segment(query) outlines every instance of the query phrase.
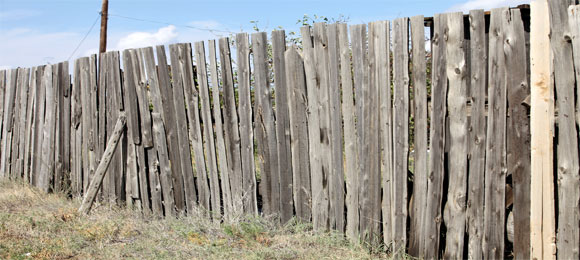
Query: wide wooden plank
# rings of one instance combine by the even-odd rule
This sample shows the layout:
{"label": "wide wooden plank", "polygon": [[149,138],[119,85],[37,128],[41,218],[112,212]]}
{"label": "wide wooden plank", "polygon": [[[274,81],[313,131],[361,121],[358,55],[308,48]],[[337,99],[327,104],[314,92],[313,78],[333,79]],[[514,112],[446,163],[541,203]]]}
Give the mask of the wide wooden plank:
{"label": "wide wooden plank", "polygon": [[423,226],[424,236],[424,241],[420,245],[421,258],[429,259],[438,257],[441,217],[441,207],[443,192],[444,164],[445,140],[445,129],[446,100],[447,86],[446,63],[446,47],[445,34],[447,26],[447,16],[444,14],[436,14],[434,17],[434,26],[431,40],[432,62],[432,76],[431,101],[432,105],[430,119],[430,150],[428,167],[429,171],[427,185],[427,194],[429,194],[426,204]]}
{"label": "wide wooden plank", "polygon": [[349,238],[354,241],[358,241],[359,214],[358,209],[358,173],[357,168],[358,164],[357,155],[357,138],[355,116],[355,109],[351,65],[351,52],[349,46],[348,28],[346,24],[339,24],[338,27],[339,32],[340,64],[341,71],[342,111],[344,127],[345,170],[346,180],[346,208],[347,212],[346,221],[346,233]]}
{"label": "wide wooden plank", "polygon": [[284,53],[286,49],[285,30],[276,30],[272,32],[272,52],[275,92],[275,101],[276,107],[275,111],[277,143],[279,168],[280,194],[280,220],[283,225],[292,218],[294,209],[293,196],[293,191],[292,161],[289,112],[288,95],[288,89],[285,72],[286,63]]}
{"label": "wide wooden plank", "polygon": [[422,228],[424,219],[423,217],[426,205],[427,196],[427,178],[428,180],[427,155],[428,136],[426,69],[425,30],[423,16],[415,16],[410,19],[411,23],[412,57],[412,81],[414,93],[413,101],[414,115],[414,154],[413,177],[413,202],[409,212],[410,218],[409,245],[409,254],[416,257],[420,256],[420,242],[424,235]]}
{"label": "wide wooden plank", "polygon": [[448,82],[448,91],[447,98],[449,130],[448,135],[449,159],[448,168],[449,184],[447,192],[447,200],[444,211],[444,219],[447,228],[446,239],[446,246],[444,254],[444,258],[462,258],[463,254],[467,184],[467,115],[466,111],[467,93],[467,79],[465,76],[467,73],[465,54],[462,47],[464,46],[464,34],[463,13],[451,13],[447,15],[449,31],[446,40],[447,47],[446,52],[447,62],[446,66]]}
{"label": "wide wooden plank", "polygon": [[210,75],[212,89],[213,114],[215,127],[216,144],[218,165],[221,179],[220,184],[222,196],[224,216],[227,220],[231,215],[233,209],[232,200],[228,163],[225,146],[221,106],[221,99],[220,95],[217,63],[216,54],[216,47],[215,40],[211,40],[208,42],[209,48]]}
{"label": "wide wooden plank", "polygon": [[[568,9],[568,21],[569,31],[571,39],[573,50],[577,51],[573,51],[574,63],[576,79],[580,78],[580,61],[580,5],[571,5]],[[580,102],[576,102],[576,123],[580,125],[580,113],[577,112],[580,111]],[[578,79],[576,82],[576,90],[577,92],[580,86],[580,82]]]}
{"label": "wide wooden plank", "polygon": [[214,220],[220,221],[221,214],[219,183],[215,145],[212,120],[211,114],[211,110],[206,63],[204,42],[195,42],[195,55],[197,67],[197,80],[200,94],[201,112],[203,127],[204,148],[206,152],[209,182],[211,209]]}
{"label": "wide wooden plank", "polygon": [[[330,130],[331,134],[330,138],[331,160],[331,170],[328,178],[329,184],[330,212],[330,226],[344,233],[345,224],[344,213],[344,170],[343,147],[343,140],[340,81],[340,60],[338,23],[327,25],[328,43],[328,64],[329,80],[328,84],[330,119]],[[379,188],[376,189],[379,193],[376,197],[380,205],[380,193]],[[376,186],[380,188],[380,176]]]}
{"label": "wide wooden plank", "polygon": [[470,137],[468,141],[470,150],[468,185],[467,198],[468,198],[466,214],[467,231],[469,235],[468,248],[468,257],[471,259],[479,259],[483,257],[482,245],[483,237],[484,184],[486,129],[486,103],[487,81],[486,73],[487,63],[486,46],[485,19],[483,10],[476,10],[469,13],[470,29],[470,66],[471,70],[470,81],[471,115],[470,120],[469,135]]}
{"label": "wide wooden plank", "polygon": [[237,76],[239,99],[238,109],[239,117],[239,129],[241,140],[241,156],[243,179],[242,187],[243,197],[243,203],[244,213],[254,215],[258,214],[257,199],[257,188],[255,171],[254,144],[254,136],[252,124],[252,120],[253,116],[252,112],[251,91],[250,57],[249,40],[247,33],[240,33],[236,35],[237,63],[238,69]]}
{"label": "wide wooden plank", "polygon": [[[207,208],[209,201],[206,187],[207,181],[202,181],[205,174],[205,164],[203,160],[203,150],[200,152],[200,147],[202,150],[201,135],[199,127],[199,118],[197,96],[193,97],[193,65],[191,62],[191,47],[187,53],[182,45],[174,44],[169,46],[171,57],[171,68],[173,83],[173,101],[175,106],[176,122],[178,128],[177,135],[179,139],[179,151],[181,154],[181,166],[184,171],[183,180],[184,180],[186,204],[188,212],[192,212],[198,198],[198,195],[195,189],[191,151],[193,150],[198,179],[199,197],[200,204]],[[186,123],[189,118],[189,131]]]}
{"label": "wide wooden plank", "polygon": [[408,52],[408,18],[399,18],[393,21],[393,35],[394,49],[393,60],[393,80],[394,84],[393,91],[393,165],[394,169],[393,174],[393,199],[394,214],[393,223],[394,227],[393,231],[394,251],[404,252],[406,243],[407,196],[408,147],[409,129],[409,96],[408,81],[409,83],[408,68],[409,61]]}
{"label": "wide wooden plank", "polygon": [[507,95],[505,74],[504,37],[503,19],[506,19],[509,11],[506,7],[501,9],[493,9],[491,13],[491,17],[489,41],[489,66],[488,64],[489,78],[488,99],[489,105],[487,127],[487,132],[485,174],[485,190],[484,229],[483,252],[484,258],[503,259],[504,247],[505,200],[506,157],[506,122],[507,104],[506,95]]}
{"label": "wide wooden plank", "polygon": [[530,200],[530,229],[531,257],[538,259],[555,259],[555,206],[553,188],[553,167],[554,107],[553,84],[551,80],[552,69],[550,43],[550,25],[548,1],[542,0],[531,2],[530,62],[531,70],[531,112],[530,117],[531,139],[531,188],[532,192]]}
{"label": "wide wooden plank", "polygon": [[272,108],[270,83],[268,70],[267,57],[267,34],[263,32],[261,33],[255,33],[251,35],[254,67],[255,111],[254,116],[255,130],[261,179],[260,186],[260,192],[262,197],[263,207],[263,212],[267,215],[278,215],[280,212],[280,200],[279,173],[277,143],[274,118],[274,113]]}
{"label": "wide wooden plank", "polygon": [[[156,50],[158,62],[158,68],[159,86],[163,113],[160,115],[164,124],[168,157],[170,162],[173,162],[170,168],[172,177],[169,179],[172,183],[175,206],[179,212],[185,210],[185,194],[184,187],[185,175],[193,175],[191,166],[183,168],[180,147],[181,142],[178,133],[183,130],[177,126],[177,118],[181,118],[182,113],[176,114],[173,96],[173,88],[168,65],[164,46],[157,46]],[[184,160],[189,160],[189,165],[191,165],[191,158],[187,153],[184,154]],[[161,174],[163,174],[163,167],[167,167],[160,158],[160,162]],[[166,201],[166,192],[164,189],[163,193],[164,197],[164,201]],[[166,187],[162,178],[162,186]],[[160,157],[159,153],[162,152],[158,150],[158,155]],[[167,215],[167,205],[165,212]],[[188,184],[189,187],[193,184]]]}
{"label": "wide wooden plank", "polygon": [[297,217],[301,220],[306,222],[311,220],[311,208],[310,163],[308,152],[307,98],[305,73],[304,68],[304,62],[298,51],[297,46],[292,46],[287,49],[285,53],[286,67],[286,83],[289,88],[288,97],[290,124],[291,144],[293,179],[293,186],[294,204]]}
{"label": "wide wooden plank", "polygon": [[[45,118],[43,128],[43,137],[41,162],[38,182],[38,186],[42,191],[47,192],[50,190],[50,182],[54,175],[54,147],[56,119],[56,110],[55,103],[56,93],[58,89],[58,84],[54,87],[53,80],[53,71],[55,68],[54,64],[51,66],[47,66],[44,72],[44,87],[46,91],[45,101],[46,103]],[[88,62],[85,62],[85,66],[80,69],[86,68],[87,70],[85,74],[87,77],[89,66]]]}
{"label": "wide wooden plank", "polygon": [[504,42],[508,42],[509,50],[505,51],[506,57],[506,66],[508,75],[507,80],[508,117],[507,122],[507,162],[508,172],[512,173],[514,200],[513,208],[514,226],[514,255],[516,259],[530,259],[530,253],[530,175],[530,149],[523,149],[523,147],[530,147],[530,132],[528,114],[528,107],[525,103],[530,91],[528,82],[525,38],[524,27],[520,10],[511,10],[511,19],[504,20],[505,36]]}
{"label": "wide wooden plank", "polygon": [[2,150],[3,152],[1,156],[0,169],[0,177],[9,177],[10,163],[10,154],[12,142],[13,132],[12,130],[15,102],[17,94],[17,79],[18,69],[13,69],[7,72],[6,79],[6,87],[4,103],[4,114],[2,140]]}

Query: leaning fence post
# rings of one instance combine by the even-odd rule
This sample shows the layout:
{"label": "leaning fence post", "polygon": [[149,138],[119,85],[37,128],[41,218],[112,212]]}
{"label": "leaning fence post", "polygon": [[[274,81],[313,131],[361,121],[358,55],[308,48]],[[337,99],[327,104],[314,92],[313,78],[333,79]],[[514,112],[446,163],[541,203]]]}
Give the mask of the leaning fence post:
{"label": "leaning fence post", "polygon": [[122,133],[126,123],[126,117],[124,112],[120,112],[118,119],[111,137],[108,142],[104,153],[96,170],[93,178],[90,184],[87,192],[78,211],[81,213],[88,214],[92,205],[93,204],[98,190],[102,182],[111,161],[113,155],[116,149]]}

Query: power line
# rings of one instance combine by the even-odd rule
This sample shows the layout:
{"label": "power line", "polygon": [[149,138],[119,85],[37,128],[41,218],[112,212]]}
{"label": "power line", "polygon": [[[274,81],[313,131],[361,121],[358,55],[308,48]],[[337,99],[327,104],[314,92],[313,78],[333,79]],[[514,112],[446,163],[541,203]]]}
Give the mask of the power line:
{"label": "power line", "polygon": [[77,46],[73,51],[67,60],[70,61],[70,60],[86,39],[93,29],[97,22],[98,22],[101,15],[99,14],[93,23],[88,31],[83,38],[79,43]]}
{"label": "power line", "polygon": [[234,32],[225,30],[214,29],[204,28],[188,25],[181,25],[173,23],[166,22],[147,19],[138,18],[125,16],[123,15],[113,14],[109,13],[108,16],[111,17],[111,16],[116,17],[132,20],[144,22],[154,23],[158,24],[171,25],[188,28],[198,30],[211,32],[210,33],[218,32],[225,33],[234,34]]}

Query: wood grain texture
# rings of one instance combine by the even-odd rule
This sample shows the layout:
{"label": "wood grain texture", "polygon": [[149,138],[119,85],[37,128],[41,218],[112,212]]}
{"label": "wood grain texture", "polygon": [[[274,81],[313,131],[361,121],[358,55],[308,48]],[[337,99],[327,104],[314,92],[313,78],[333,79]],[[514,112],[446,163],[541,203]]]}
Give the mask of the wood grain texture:
{"label": "wood grain texture", "polygon": [[163,207],[166,216],[174,216],[177,214],[174,196],[175,187],[173,186],[176,182],[172,178],[172,173],[171,169],[172,165],[169,160],[170,158],[168,154],[166,139],[166,134],[161,116],[159,113],[153,112],[152,114],[154,138],[154,142],[155,148],[158,153],[159,165],[160,172],[159,176],[163,197]]}
{"label": "wood grain texture", "polygon": [[[572,5],[568,7],[568,23],[571,40],[572,43],[573,53],[575,72],[576,79],[580,78],[580,61],[580,44],[580,5]],[[580,124],[580,113],[577,112],[580,111],[580,102],[576,102],[576,124]],[[576,91],[578,91],[580,85],[580,81],[576,80]]]}
{"label": "wood grain texture", "polygon": [[[105,132],[106,130],[105,139],[112,135],[116,117],[117,119],[120,111],[125,109],[123,99],[124,99],[121,82],[120,53],[116,51],[108,52],[107,59],[107,81],[105,107],[105,114],[107,118]],[[110,164],[111,174],[107,177],[111,186],[109,190],[109,201],[116,201],[119,206],[123,195],[123,191],[122,187],[126,171],[125,163],[126,153],[125,149],[119,149],[114,152],[113,158]],[[122,138],[121,147],[125,148],[127,144],[127,131],[122,132]]]}
{"label": "wood grain texture", "polygon": [[[34,143],[34,107],[36,96],[36,86],[38,82],[37,77],[37,67],[33,67],[31,70],[31,76],[29,84],[29,97],[27,111],[26,110],[25,145],[24,166],[23,173],[25,176],[25,181],[30,184],[32,184],[32,175],[31,171],[32,161],[32,155]],[[65,125],[68,120],[69,125],[70,123],[70,104],[69,102],[68,113],[69,111],[68,117],[65,115],[63,121]],[[2,92],[2,82],[4,79],[0,72],[0,92]],[[66,139],[67,133],[69,138],[70,138],[70,125],[68,130],[64,129]],[[65,141],[65,146],[67,146],[71,143],[69,139],[69,143]],[[2,93],[0,93],[0,100],[3,100]],[[0,116],[0,122],[2,122],[1,115]],[[67,68],[67,77],[68,75],[68,65]],[[1,111],[4,108],[0,108]],[[70,83],[70,79],[68,82]],[[70,86],[68,89],[70,90]],[[1,126],[0,129],[1,132]]]}
{"label": "wood grain texture", "polygon": [[274,117],[274,112],[272,108],[270,82],[268,75],[267,52],[267,33],[255,33],[251,35],[251,40],[254,66],[255,98],[254,117],[256,140],[261,178],[260,187],[260,193],[262,197],[263,207],[263,211],[265,215],[274,215],[279,216],[280,212],[280,200],[279,173],[277,141]]}
{"label": "wood grain texture", "polygon": [[237,76],[239,99],[238,107],[239,119],[239,127],[241,146],[242,178],[243,206],[245,214],[258,215],[257,198],[257,188],[255,170],[254,145],[253,120],[251,94],[250,54],[249,40],[247,32],[236,34],[237,65],[238,67]]}
{"label": "wood grain texture", "polygon": [[469,13],[470,29],[470,66],[471,70],[470,81],[470,85],[471,89],[470,94],[472,108],[470,120],[469,146],[470,150],[469,168],[466,217],[467,231],[469,235],[468,246],[468,259],[481,259],[483,255],[482,247],[483,231],[484,184],[486,129],[486,103],[487,81],[486,73],[487,65],[485,23],[485,15],[483,10],[476,10]]}
{"label": "wood grain texture", "polygon": [[358,200],[358,185],[357,168],[358,164],[357,155],[357,139],[355,115],[355,109],[352,76],[351,63],[351,52],[349,45],[348,28],[346,24],[339,24],[338,28],[339,32],[339,45],[340,57],[341,81],[342,101],[341,106],[343,118],[344,130],[345,169],[346,181],[346,197],[345,201],[346,205],[346,235],[353,241],[358,241],[359,237],[358,232],[359,223]]}
{"label": "wood grain texture", "polygon": [[[329,99],[330,121],[330,148],[331,156],[330,173],[328,179],[329,183],[330,219],[330,227],[344,233],[345,226],[344,211],[345,207],[344,172],[342,114],[341,107],[340,70],[340,50],[338,22],[327,26],[328,42],[328,70],[329,78],[328,87]],[[377,180],[377,187],[380,187],[380,180]],[[380,201],[380,190],[379,195],[375,197]]]}
{"label": "wood grain texture", "polygon": [[412,54],[412,82],[414,93],[413,101],[414,113],[414,142],[413,191],[412,208],[410,208],[409,254],[416,257],[420,256],[420,242],[424,235],[422,228],[427,197],[427,187],[428,169],[427,165],[428,155],[427,151],[428,141],[427,97],[426,74],[426,60],[425,39],[424,16],[415,16],[410,18],[411,26]]}
{"label": "wood grain texture", "polygon": [[507,96],[508,103],[507,134],[507,162],[508,172],[512,173],[514,200],[513,208],[514,228],[514,255],[516,259],[529,259],[530,235],[530,150],[522,147],[530,147],[530,132],[528,114],[529,109],[525,102],[530,93],[528,81],[527,68],[524,26],[520,10],[510,10],[509,19],[504,20],[505,35],[504,46],[507,74]]}
{"label": "wood grain texture", "polygon": [[[80,118],[82,111],[80,93],[80,58],[74,61],[73,76],[73,83],[71,89],[71,154],[76,154],[71,160],[71,182],[73,195],[80,196],[83,190],[82,166],[81,157],[82,135],[82,127]],[[41,84],[37,84],[37,96],[35,102],[35,133],[33,149],[31,172],[35,172],[36,162],[35,157],[39,148],[38,147],[39,139],[42,138],[38,135],[39,129],[43,121],[39,120],[39,112],[44,105],[44,103],[39,100],[43,100],[44,92],[40,90]],[[32,179],[32,183],[34,183],[35,179],[33,174]],[[41,78],[40,74],[38,74],[37,79]],[[37,74],[41,69],[37,68]]]}
{"label": "wood grain texture", "polygon": [[[6,76],[6,87],[4,103],[3,102],[4,110],[3,126],[2,141],[2,152],[0,166],[1,177],[9,177],[10,171],[10,154],[12,142],[13,132],[12,128],[14,112],[15,101],[17,93],[17,81],[18,69],[9,70]],[[37,165],[40,165],[40,157],[39,155]]]}
{"label": "wood grain texture", "polygon": [[[55,100],[58,87],[53,85],[53,79],[54,75],[53,72],[55,65],[46,67],[44,74],[44,84],[46,92],[45,101],[46,102],[45,119],[43,127],[43,134],[42,153],[40,169],[38,181],[38,186],[42,191],[47,192],[50,190],[50,183],[54,175],[54,147],[56,119],[56,115]],[[87,69],[85,76],[88,76],[89,63],[85,63],[85,69]]]}
{"label": "wood grain texture", "polygon": [[506,71],[503,47],[504,34],[503,19],[507,19],[509,12],[507,8],[501,9],[492,9],[491,16],[489,47],[489,81],[488,98],[489,106],[487,126],[486,158],[485,169],[485,198],[484,221],[484,231],[483,250],[484,258],[490,258],[499,259],[503,258],[504,248],[504,228],[496,228],[499,226],[503,227],[505,222],[505,180],[507,171],[506,164],[506,124],[507,102],[506,97],[507,93],[505,75]]}
{"label": "wood grain texture", "polygon": [[[30,75],[31,69],[25,68],[19,76],[20,80],[19,80],[18,84],[20,84],[19,89],[19,105],[20,107],[17,115],[14,115],[17,117],[19,128],[15,133],[18,139],[18,155],[16,158],[16,164],[14,167],[14,175],[16,179],[25,179],[24,169],[25,145],[26,125],[27,123],[26,118],[26,114],[28,105],[29,95],[29,89]],[[54,181],[55,189],[57,185],[60,192],[61,185],[60,187],[61,181],[57,182],[55,177],[55,183]],[[59,64],[59,70],[62,66],[62,64]],[[60,180],[62,179],[62,175],[60,175]],[[61,100],[55,100],[59,102]],[[57,104],[56,104],[58,109],[58,103]]]}
{"label": "wood grain texture", "polygon": [[445,39],[447,36],[447,16],[444,14],[438,14],[434,16],[434,22],[433,35],[431,40],[432,60],[432,83],[431,96],[430,137],[429,171],[427,185],[427,193],[429,196],[426,202],[426,207],[423,225],[424,234],[424,241],[420,245],[421,257],[427,259],[439,257],[439,235],[442,218],[441,211],[441,207],[443,192],[444,164],[445,138],[445,114],[447,109],[446,104],[447,83],[446,66],[446,43]]}
{"label": "wood grain texture", "polygon": [[16,86],[14,106],[12,118],[11,142],[11,146],[9,160],[7,160],[7,164],[8,168],[7,172],[10,179],[16,180],[19,174],[18,171],[18,156],[19,145],[20,137],[19,139],[20,129],[20,109],[21,90],[23,86],[25,68],[17,68]]}
{"label": "wood grain texture", "polygon": [[393,221],[394,227],[393,234],[394,248],[395,252],[404,252],[407,238],[406,233],[406,221],[408,213],[407,202],[407,183],[408,161],[409,115],[409,74],[408,68],[409,64],[408,47],[408,18],[399,18],[393,21],[393,40],[394,44],[393,48],[394,52],[393,61],[393,125],[393,164],[394,168],[393,177],[393,196],[394,216]]}
{"label": "wood grain texture", "polygon": [[280,213],[280,220],[282,224],[286,223],[292,218],[294,210],[293,193],[292,156],[291,149],[290,122],[288,98],[288,87],[286,80],[286,63],[284,53],[286,49],[285,33],[284,30],[276,30],[272,32],[272,52],[275,94],[275,123],[276,129],[278,161],[279,165]]}
{"label": "wood grain texture", "polygon": [[208,42],[209,52],[210,72],[210,76],[212,88],[212,93],[213,113],[215,128],[216,144],[218,165],[220,173],[220,184],[223,204],[224,216],[227,220],[231,217],[232,207],[232,198],[228,164],[225,146],[221,106],[218,73],[216,54],[216,47],[215,40],[211,40]]}
{"label": "wood grain texture", "polygon": [[310,162],[308,146],[308,124],[307,97],[306,82],[303,59],[298,51],[297,46],[291,46],[285,51],[286,69],[286,79],[288,88],[288,98],[290,121],[291,144],[293,179],[293,187],[294,203],[297,217],[303,221],[310,221],[312,213],[311,208]]}
{"label": "wood grain texture", "polygon": [[228,38],[221,38],[219,42],[221,69],[221,80],[224,93],[224,134],[229,170],[230,186],[232,197],[232,214],[239,215],[243,212],[242,175],[242,168],[240,146],[240,139],[238,125],[238,119],[236,105],[230,47]]}
{"label": "wood grain texture", "polygon": [[201,108],[201,116],[203,124],[203,139],[204,148],[206,153],[209,183],[211,210],[213,219],[217,221],[221,220],[221,209],[220,202],[219,181],[216,157],[215,143],[214,139],[213,128],[211,113],[211,102],[209,94],[204,42],[195,42],[195,56],[197,68],[197,79],[200,96]]}
{"label": "wood grain texture", "polygon": [[531,257],[538,259],[555,259],[555,204],[553,200],[553,163],[554,109],[553,83],[551,79],[552,67],[550,49],[550,22],[548,6],[548,1],[541,0],[532,2],[531,7],[530,57],[531,63],[531,112],[530,116],[531,140],[531,190],[535,192],[531,194],[530,204],[530,227]]}

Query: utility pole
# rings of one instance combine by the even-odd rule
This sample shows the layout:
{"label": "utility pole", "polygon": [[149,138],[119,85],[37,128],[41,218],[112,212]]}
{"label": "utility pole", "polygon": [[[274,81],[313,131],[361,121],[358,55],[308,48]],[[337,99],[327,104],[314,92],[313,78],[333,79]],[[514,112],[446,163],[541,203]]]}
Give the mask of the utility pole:
{"label": "utility pole", "polygon": [[103,53],[106,52],[107,36],[107,32],[108,12],[108,0],[103,0],[102,4],[101,19],[100,43],[99,49],[99,53]]}

